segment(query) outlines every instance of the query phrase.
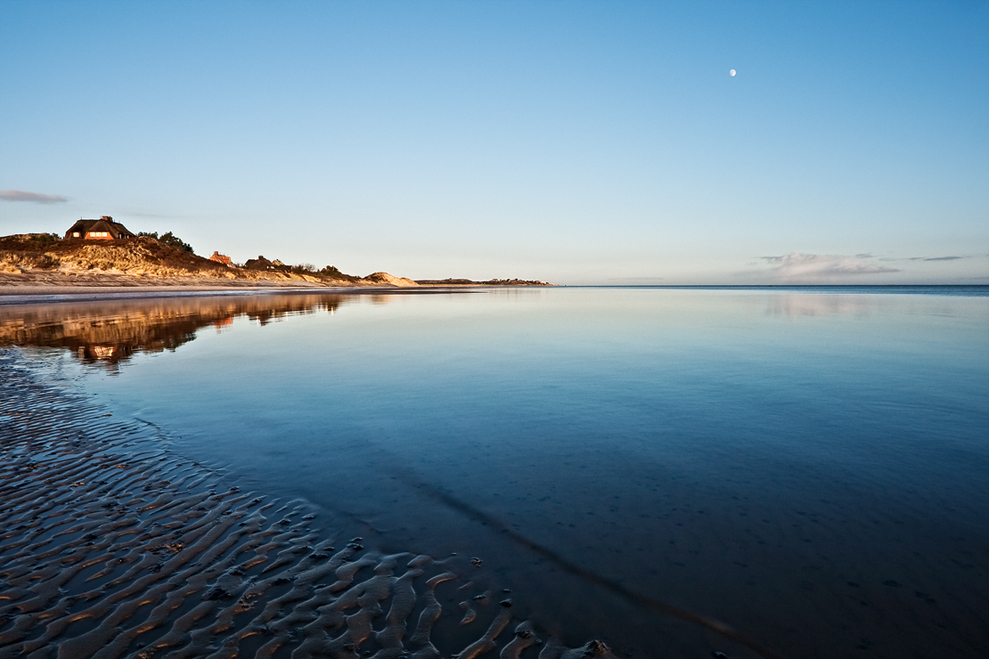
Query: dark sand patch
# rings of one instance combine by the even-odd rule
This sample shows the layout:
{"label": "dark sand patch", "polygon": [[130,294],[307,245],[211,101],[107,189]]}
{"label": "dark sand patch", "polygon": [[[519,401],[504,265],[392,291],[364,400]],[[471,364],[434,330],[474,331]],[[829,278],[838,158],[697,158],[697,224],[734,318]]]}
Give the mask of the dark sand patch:
{"label": "dark sand patch", "polygon": [[471,582],[469,557],[442,559],[408,553],[384,555],[362,546],[362,539],[340,540],[315,528],[313,507],[303,501],[280,502],[224,485],[220,474],[174,455],[152,426],[106,416],[105,409],[36,378],[13,349],[0,352],[0,657],[221,657],[252,656],[417,658],[455,656],[466,659],[484,655],[549,659],[611,655],[605,645],[595,642],[570,650],[546,637],[529,622],[515,618],[509,597]]}

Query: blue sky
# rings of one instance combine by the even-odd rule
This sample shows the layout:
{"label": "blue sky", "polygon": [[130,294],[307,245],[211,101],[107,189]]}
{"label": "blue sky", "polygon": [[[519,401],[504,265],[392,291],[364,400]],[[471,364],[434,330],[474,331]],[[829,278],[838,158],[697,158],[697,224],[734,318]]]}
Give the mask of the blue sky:
{"label": "blue sky", "polygon": [[173,231],[207,256],[215,249],[240,261],[256,256],[326,265],[362,276],[378,269],[409,277],[524,277],[571,284],[860,283],[989,283],[989,2],[888,3],[380,2],[154,2],[6,2],[0,26],[0,234],[65,230],[75,219],[110,214],[133,230]]}

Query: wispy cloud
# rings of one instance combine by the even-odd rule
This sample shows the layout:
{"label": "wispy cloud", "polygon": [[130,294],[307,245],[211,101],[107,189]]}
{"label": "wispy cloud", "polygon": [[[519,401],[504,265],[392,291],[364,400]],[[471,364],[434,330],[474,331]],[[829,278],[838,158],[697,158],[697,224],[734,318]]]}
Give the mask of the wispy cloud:
{"label": "wispy cloud", "polygon": [[784,281],[800,281],[811,282],[831,280],[855,276],[899,272],[898,269],[866,262],[862,255],[852,256],[791,253],[787,255],[760,257],[772,267],[770,273],[776,279]]}
{"label": "wispy cloud", "polygon": [[68,199],[61,195],[54,195],[15,190],[0,190],[0,200],[16,202],[29,202],[45,204],[66,202]]}
{"label": "wispy cloud", "polygon": [[878,259],[881,261],[891,262],[896,261],[949,261],[963,259],[969,257],[963,256],[950,255],[950,256],[927,257],[923,256],[914,257],[896,258],[887,257]]}

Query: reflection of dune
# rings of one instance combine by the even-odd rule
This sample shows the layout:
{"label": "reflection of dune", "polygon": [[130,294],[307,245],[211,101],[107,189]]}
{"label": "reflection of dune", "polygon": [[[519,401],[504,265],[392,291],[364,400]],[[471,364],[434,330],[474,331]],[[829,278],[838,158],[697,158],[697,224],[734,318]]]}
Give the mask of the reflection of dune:
{"label": "reflection of dune", "polygon": [[122,301],[0,306],[0,345],[23,345],[67,348],[85,362],[115,363],[137,352],[157,352],[172,350],[193,339],[199,329],[211,325],[219,329],[232,324],[236,317],[245,316],[263,325],[289,315],[314,313],[318,311],[332,311],[343,302],[345,296],[330,294],[244,296],[168,298]]}

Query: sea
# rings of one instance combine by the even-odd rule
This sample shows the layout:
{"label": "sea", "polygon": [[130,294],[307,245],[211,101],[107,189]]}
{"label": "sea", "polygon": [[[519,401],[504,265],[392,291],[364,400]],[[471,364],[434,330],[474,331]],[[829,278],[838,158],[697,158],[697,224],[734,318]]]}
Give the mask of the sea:
{"label": "sea", "polygon": [[328,532],[358,536],[383,551],[469,556],[482,576],[524,616],[573,645],[600,638],[622,657],[989,657],[989,286],[958,287],[561,287],[231,294],[0,304],[2,336],[42,378],[97,401],[114,415],[153,426],[177,454],[221,470],[249,490],[312,503]]}

